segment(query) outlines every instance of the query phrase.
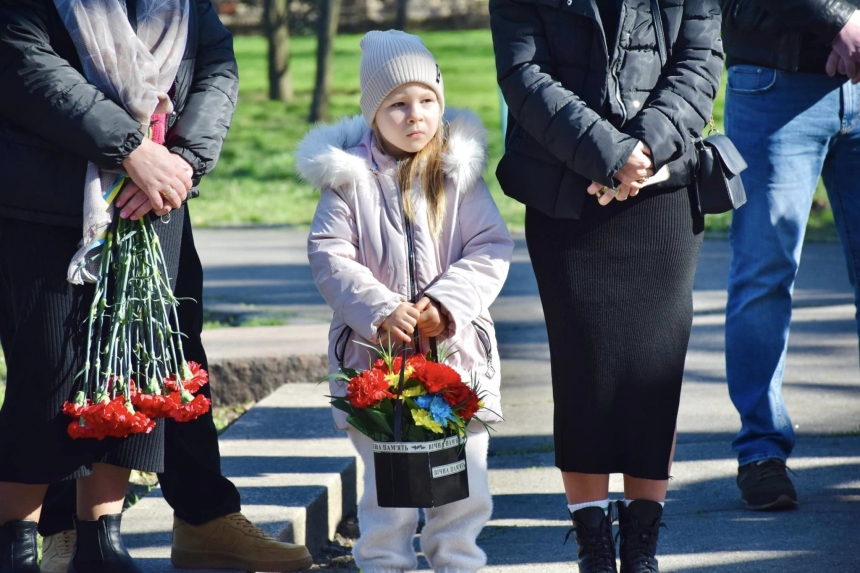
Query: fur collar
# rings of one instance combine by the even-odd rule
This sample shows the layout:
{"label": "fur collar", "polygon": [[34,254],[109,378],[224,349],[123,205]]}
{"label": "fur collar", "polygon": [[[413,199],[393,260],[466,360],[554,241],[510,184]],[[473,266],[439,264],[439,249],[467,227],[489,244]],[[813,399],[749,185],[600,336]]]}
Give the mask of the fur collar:
{"label": "fur collar", "polygon": [[[371,170],[370,149],[360,145],[370,129],[361,114],[351,117],[346,117],[335,124],[315,126],[299,144],[296,153],[296,164],[299,176],[317,189],[328,188],[339,188],[368,178]],[[444,171],[456,188],[463,192],[471,188],[480,178],[486,167],[487,155],[485,139],[486,131],[477,115],[470,111],[449,109],[444,116],[449,126],[448,149],[443,158]]]}

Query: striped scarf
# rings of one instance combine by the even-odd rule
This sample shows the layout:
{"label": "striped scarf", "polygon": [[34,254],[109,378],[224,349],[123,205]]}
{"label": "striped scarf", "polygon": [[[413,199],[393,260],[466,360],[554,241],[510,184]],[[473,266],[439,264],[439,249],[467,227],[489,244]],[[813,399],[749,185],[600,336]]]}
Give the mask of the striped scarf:
{"label": "striped scarf", "polygon": [[[175,79],[186,46],[189,11],[188,0],[137,0],[135,9],[137,28],[136,33],[130,24],[125,0],[55,0],[55,5],[75,45],[87,80],[141,123],[141,132],[148,136],[153,114],[168,114],[172,112],[172,103],[167,93]],[[96,282],[95,271],[104,241],[114,215],[113,203],[127,178],[126,174],[106,171],[89,161],[85,180],[83,237],[69,267],[67,278],[70,283]]]}

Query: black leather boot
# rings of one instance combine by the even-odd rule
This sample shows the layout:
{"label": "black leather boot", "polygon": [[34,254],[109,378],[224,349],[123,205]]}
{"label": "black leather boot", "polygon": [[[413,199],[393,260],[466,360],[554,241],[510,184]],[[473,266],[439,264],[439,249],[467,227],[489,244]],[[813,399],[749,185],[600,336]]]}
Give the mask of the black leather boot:
{"label": "black leather boot", "polygon": [[617,573],[615,546],[612,534],[612,519],[611,512],[605,512],[601,507],[588,507],[571,513],[573,527],[568,533],[565,539],[565,543],[572,532],[579,546],[578,555],[580,573]]}
{"label": "black leather boot", "polygon": [[144,573],[136,565],[124,546],[121,538],[120,529],[122,514],[112,514],[100,517],[97,521],[83,521],[75,518],[76,542],[69,566],[68,573]]}
{"label": "black leather boot", "polygon": [[623,501],[616,502],[618,511],[619,521],[621,573],[659,573],[658,561],[655,557],[660,526],[666,527],[662,522],[663,507],[657,502],[646,500],[634,500],[626,507]]}
{"label": "black leather boot", "polygon": [[37,545],[36,541],[37,521],[14,520],[5,523],[0,530],[0,573],[39,573],[40,569],[37,562]]}

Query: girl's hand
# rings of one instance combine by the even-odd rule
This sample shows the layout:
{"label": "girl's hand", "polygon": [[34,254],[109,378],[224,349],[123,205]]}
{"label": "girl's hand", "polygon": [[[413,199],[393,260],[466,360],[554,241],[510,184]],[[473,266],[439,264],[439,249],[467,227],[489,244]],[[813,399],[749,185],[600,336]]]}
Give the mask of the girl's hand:
{"label": "girl's hand", "polygon": [[408,343],[411,341],[420,313],[416,306],[404,301],[381,323],[380,328],[389,334],[393,339]]}
{"label": "girl's hand", "polygon": [[442,311],[441,306],[437,301],[425,296],[420,299],[416,304],[414,308],[420,311],[420,315],[417,322],[417,326],[426,337],[434,337],[439,335],[447,329],[449,322],[447,315]]}
{"label": "girl's hand", "polygon": [[638,191],[649,177],[654,176],[653,162],[651,158],[651,151],[645,143],[639,141],[624,165],[613,177],[622,184]]}

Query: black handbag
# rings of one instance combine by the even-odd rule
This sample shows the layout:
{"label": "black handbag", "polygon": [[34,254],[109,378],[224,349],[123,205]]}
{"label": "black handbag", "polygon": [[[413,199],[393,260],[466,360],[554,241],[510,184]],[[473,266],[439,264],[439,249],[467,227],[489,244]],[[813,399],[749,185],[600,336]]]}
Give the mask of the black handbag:
{"label": "black handbag", "polygon": [[[719,133],[711,116],[709,136],[705,138],[697,138],[694,142],[696,153],[696,160],[693,184],[699,210],[702,215],[724,213],[741,207],[747,200],[745,191],[740,174],[747,166],[740,153],[728,137]],[[658,48],[662,65],[665,67],[668,57],[664,31],[658,0],[651,0],[651,10],[656,31]]]}
{"label": "black handbag", "polygon": [[742,156],[728,137],[716,131],[711,117],[712,134],[703,139],[699,138],[695,142],[697,163],[694,184],[699,210],[702,215],[724,213],[740,207],[746,203],[747,197],[740,174],[748,166]]}

